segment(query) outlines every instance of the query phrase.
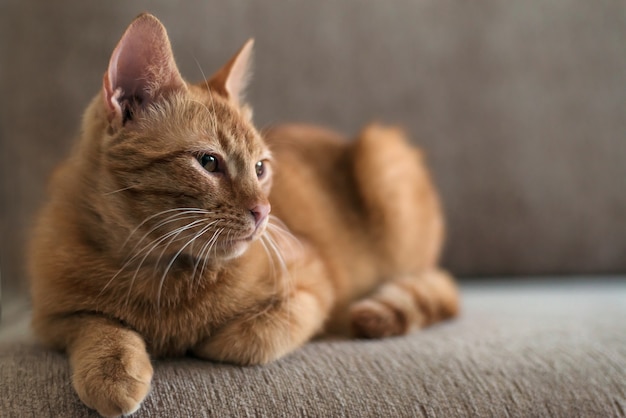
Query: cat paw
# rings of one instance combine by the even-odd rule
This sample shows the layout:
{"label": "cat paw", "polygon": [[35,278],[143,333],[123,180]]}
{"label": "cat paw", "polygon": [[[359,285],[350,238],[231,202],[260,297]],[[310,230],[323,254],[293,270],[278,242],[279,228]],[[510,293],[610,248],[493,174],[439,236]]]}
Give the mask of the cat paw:
{"label": "cat paw", "polygon": [[288,303],[281,301],[275,302],[266,310],[252,317],[240,318],[226,324],[212,335],[194,348],[193,352],[201,358],[247,366],[264,364],[274,361],[296,349],[307,341],[321,328],[323,315],[318,298],[308,291],[300,290],[294,293]]}
{"label": "cat paw", "polygon": [[244,366],[249,366],[265,364],[273,361],[285,354],[289,350],[281,349],[280,341],[281,337],[276,335],[267,335],[265,340],[260,335],[252,331],[247,327],[236,325],[223,330],[204,342],[194,349],[194,354],[200,357],[215,361],[234,364]]}
{"label": "cat paw", "polygon": [[354,336],[360,338],[382,338],[406,333],[406,325],[400,312],[385,304],[375,300],[370,299],[357,302],[350,308],[350,315],[351,329]]}
{"label": "cat paw", "polygon": [[73,383],[79,398],[89,407],[95,410],[104,417],[115,417],[132,414],[139,409],[141,403],[150,391],[153,369],[148,356],[145,350],[130,348],[122,353],[105,357],[94,355],[92,361],[84,361],[74,370]]}

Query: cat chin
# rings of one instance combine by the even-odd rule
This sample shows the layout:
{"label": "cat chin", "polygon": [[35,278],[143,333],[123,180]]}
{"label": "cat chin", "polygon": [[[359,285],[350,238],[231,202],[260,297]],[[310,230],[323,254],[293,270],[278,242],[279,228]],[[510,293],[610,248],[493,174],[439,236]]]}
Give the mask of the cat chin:
{"label": "cat chin", "polygon": [[223,254],[220,254],[220,258],[223,260],[229,260],[237,258],[244,254],[250,245],[251,241],[247,240],[239,240],[241,241],[236,241],[230,244],[228,248],[223,249]]}
{"label": "cat chin", "polygon": [[239,243],[234,244],[233,249],[230,253],[226,255],[224,259],[227,260],[237,258],[244,254],[246,250],[247,250],[249,246],[249,242],[239,242]]}
{"label": "cat chin", "polygon": [[223,255],[219,256],[224,260],[230,260],[242,256],[250,246],[252,242],[256,241],[265,231],[267,223],[267,218],[261,225],[257,227],[251,235],[246,238],[238,239],[222,244]]}

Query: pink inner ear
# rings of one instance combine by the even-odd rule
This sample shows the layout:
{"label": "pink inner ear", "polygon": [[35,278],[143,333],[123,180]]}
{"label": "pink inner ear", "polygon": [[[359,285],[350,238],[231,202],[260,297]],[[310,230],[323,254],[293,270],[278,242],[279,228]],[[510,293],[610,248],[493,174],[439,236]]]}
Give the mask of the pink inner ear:
{"label": "pink inner ear", "polygon": [[121,89],[124,96],[144,96],[147,88],[146,82],[148,73],[148,69],[151,64],[141,49],[136,45],[137,39],[132,39],[130,43],[127,39],[122,39],[112,56],[108,71],[111,84],[114,90]]}
{"label": "pink inner ear", "polygon": [[226,90],[231,98],[237,102],[241,101],[244,91],[248,84],[250,77],[251,58],[253,49],[254,41],[253,39],[249,39],[244,45],[236,57],[229,72],[225,85]]}
{"label": "pink inner ear", "polygon": [[165,29],[157,19],[150,15],[141,15],[131,24],[116,47],[111,57],[104,82],[104,87],[108,107],[118,115],[121,111],[120,103],[125,100],[136,102],[144,106],[155,98],[163,91],[183,87],[184,83],[175,64],[168,37]]}

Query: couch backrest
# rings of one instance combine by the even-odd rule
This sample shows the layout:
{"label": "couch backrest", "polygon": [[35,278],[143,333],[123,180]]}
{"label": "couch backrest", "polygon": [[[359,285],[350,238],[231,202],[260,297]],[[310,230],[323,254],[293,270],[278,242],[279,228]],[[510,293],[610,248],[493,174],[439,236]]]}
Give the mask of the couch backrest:
{"label": "couch backrest", "polygon": [[130,20],[144,9],[157,15],[168,28],[183,75],[196,80],[213,71],[249,37],[256,37],[255,74],[250,93],[259,126],[285,121],[303,121],[323,124],[353,135],[367,121],[376,120],[402,124],[427,152],[444,200],[450,227],[444,263],[460,276],[563,273],[613,273],[626,271],[626,26],[622,1],[553,0],[460,2],[448,0],[381,1],[377,0],[263,1],[209,1],[180,4],[168,1],[98,2],[68,1],[6,1],[2,3],[0,23],[2,101],[0,119],[2,247],[1,258],[6,290],[23,278],[21,265],[24,236],[35,208],[41,203],[46,179],[53,166],[66,154],[79,125],[81,111],[98,89],[111,51]]}

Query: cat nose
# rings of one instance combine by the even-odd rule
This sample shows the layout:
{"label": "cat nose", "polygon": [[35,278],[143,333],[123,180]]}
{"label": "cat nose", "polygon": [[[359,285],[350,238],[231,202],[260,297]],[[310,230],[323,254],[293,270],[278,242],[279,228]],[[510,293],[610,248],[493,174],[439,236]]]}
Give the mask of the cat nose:
{"label": "cat nose", "polygon": [[270,211],[271,207],[269,203],[257,203],[254,207],[250,209],[250,212],[254,218],[257,229],[259,226],[265,219],[268,215]]}

